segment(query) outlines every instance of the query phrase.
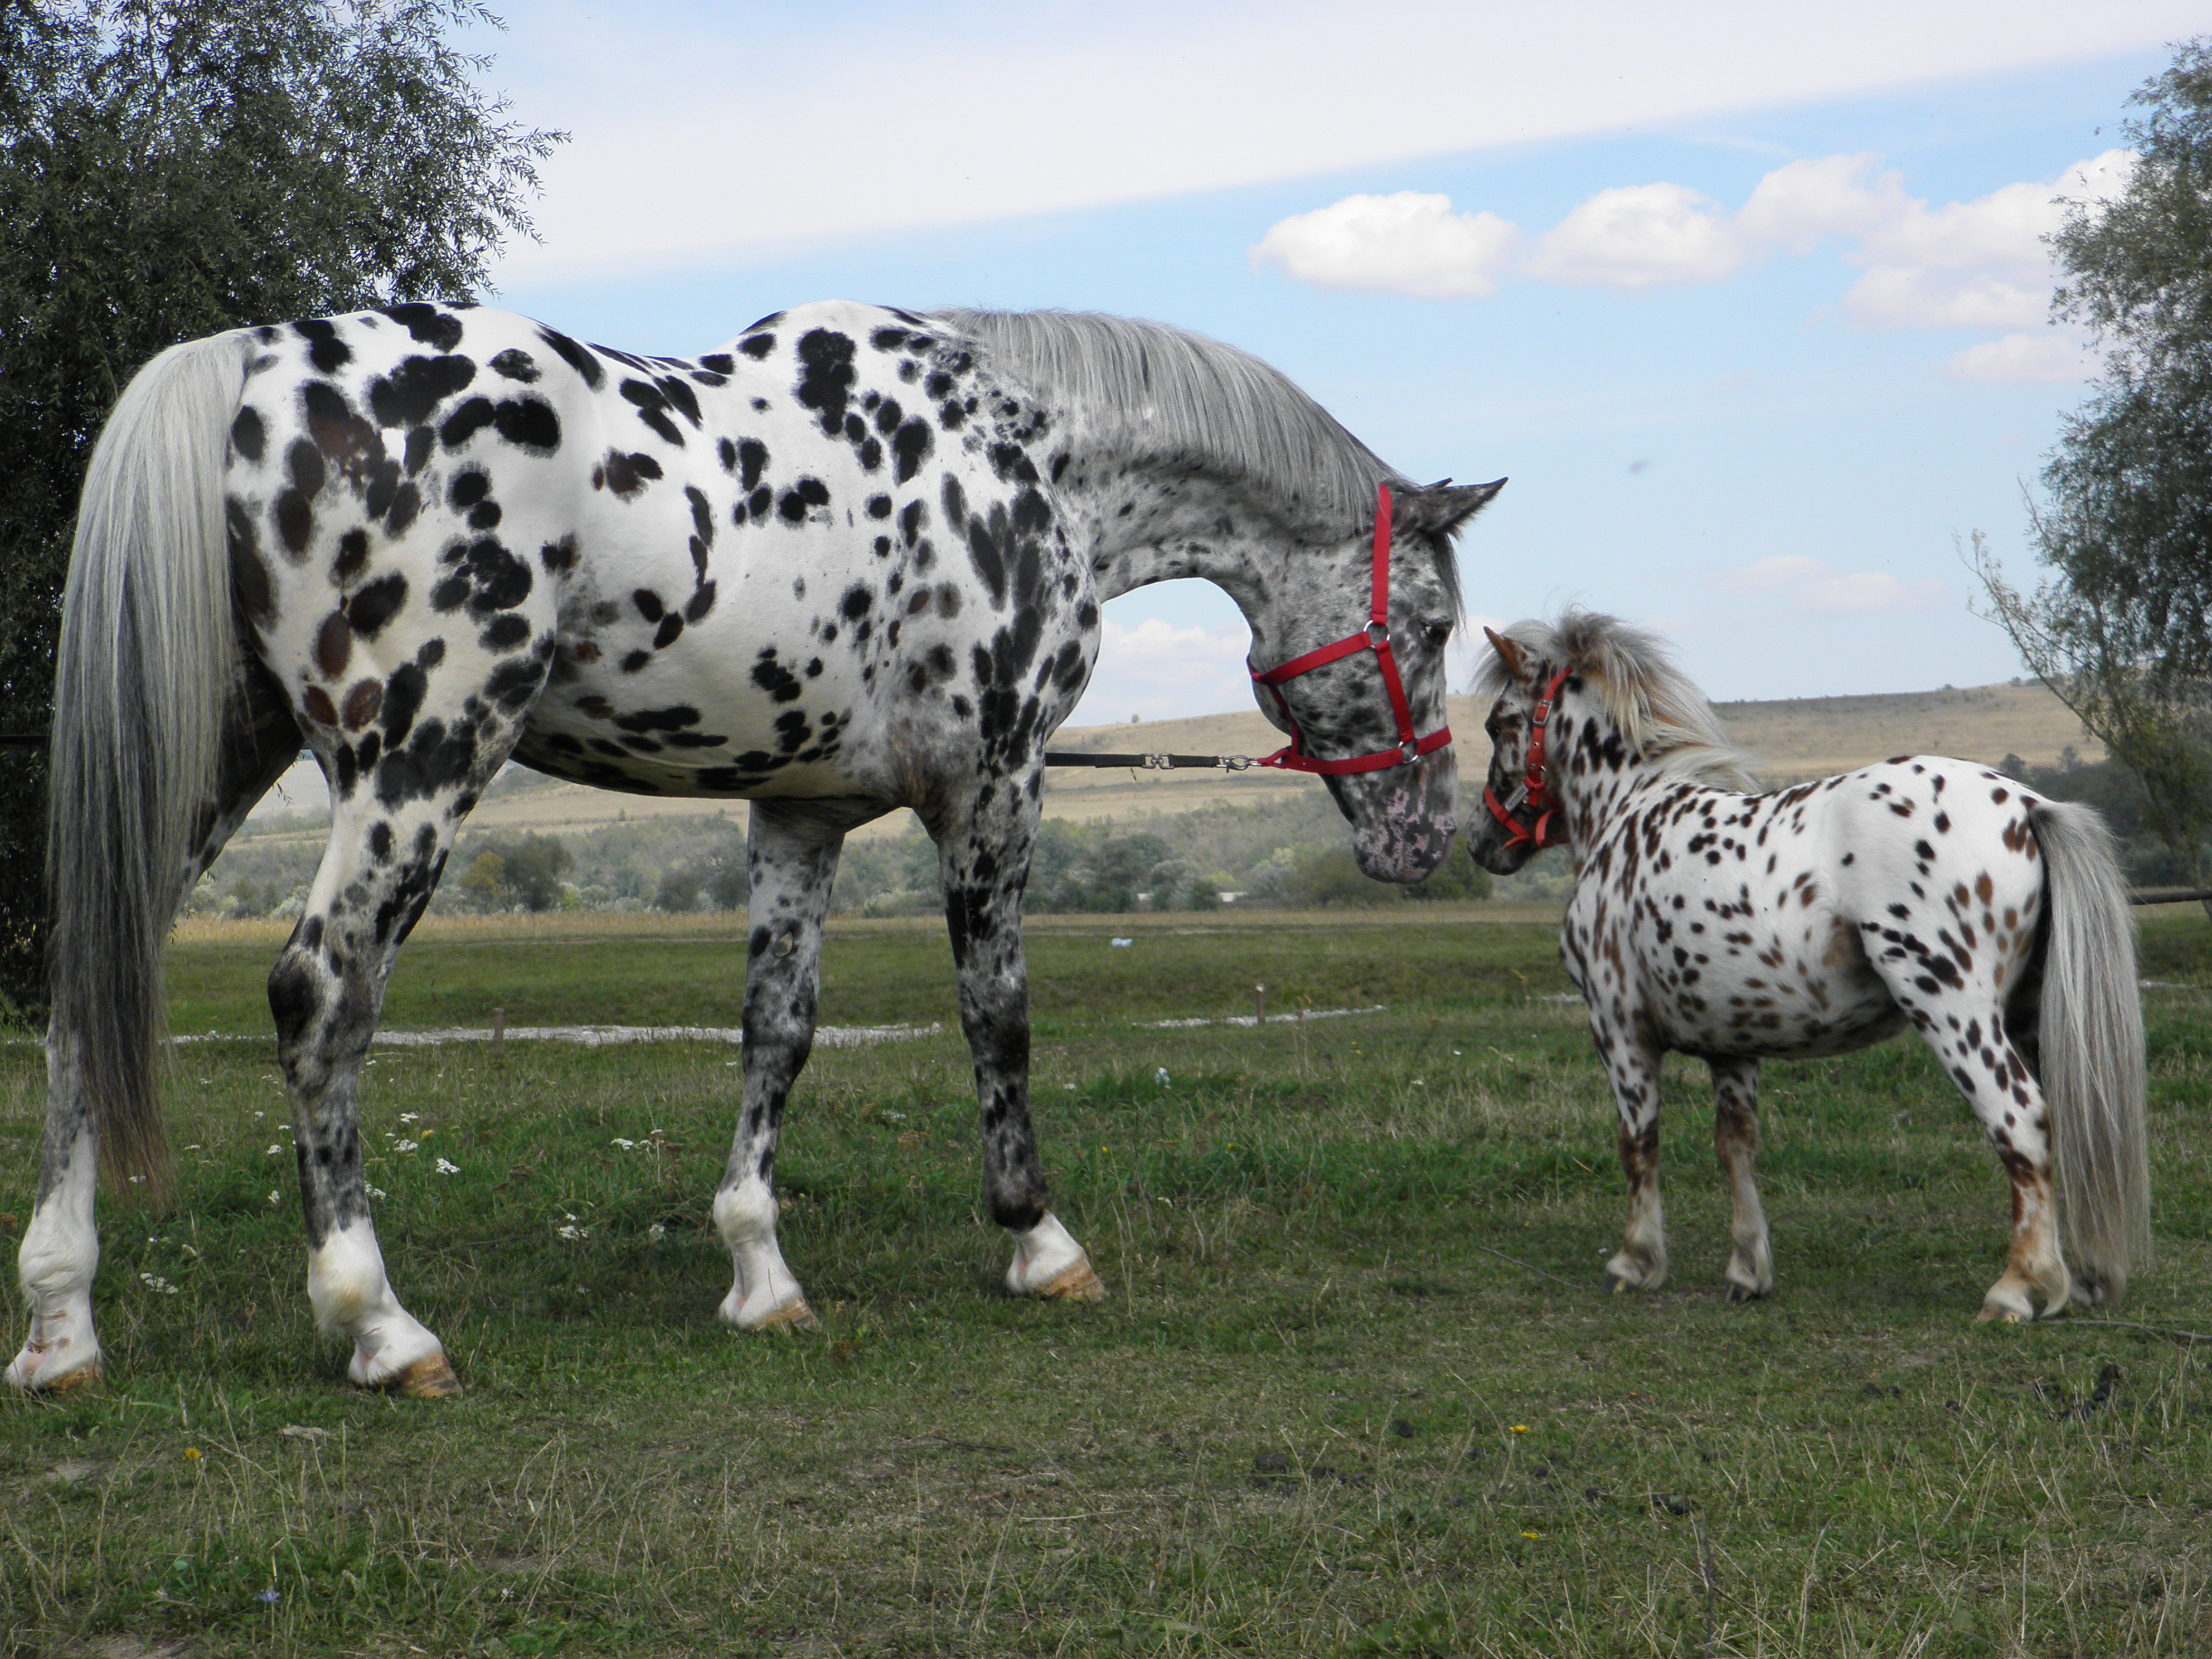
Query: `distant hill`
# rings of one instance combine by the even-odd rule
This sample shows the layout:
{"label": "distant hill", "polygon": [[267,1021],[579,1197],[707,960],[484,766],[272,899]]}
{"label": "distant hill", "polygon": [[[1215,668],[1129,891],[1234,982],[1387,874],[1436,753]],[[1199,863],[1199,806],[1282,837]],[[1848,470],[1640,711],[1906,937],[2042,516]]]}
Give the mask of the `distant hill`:
{"label": "distant hill", "polygon": [[[1755,757],[1761,779],[1776,783],[1826,775],[1906,752],[1929,752],[1994,763],[2010,752],[2032,763],[2051,764],[2070,746],[2087,762],[2104,755],[2063,705],[2038,684],[2029,682],[1917,693],[1728,703],[1716,707],[1732,738]],[[1275,773],[1171,772],[1056,769],[1048,774],[1047,815],[1084,819],[1188,811],[1218,799],[1258,805],[1281,793],[1316,787],[1312,780]],[[738,813],[738,803],[626,796],[549,781],[532,786],[525,775],[512,772],[471,816],[471,829],[550,831],[677,813]],[[1267,754],[1283,740],[1255,710],[1180,720],[1062,729],[1054,749],[1115,753]],[[1478,779],[1487,760],[1480,733],[1485,708],[1471,696],[1449,699],[1463,779]],[[903,831],[908,815],[900,812],[882,822],[882,830]]]}

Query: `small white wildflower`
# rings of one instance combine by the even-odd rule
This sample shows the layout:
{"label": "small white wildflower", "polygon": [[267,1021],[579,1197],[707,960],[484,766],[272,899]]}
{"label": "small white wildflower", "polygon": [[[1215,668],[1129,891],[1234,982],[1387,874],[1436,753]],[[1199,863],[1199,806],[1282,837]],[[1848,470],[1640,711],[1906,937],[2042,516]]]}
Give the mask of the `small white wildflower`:
{"label": "small white wildflower", "polygon": [[578,1242],[589,1238],[589,1230],[569,1223],[556,1229],[556,1237],[567,1241]]}
{"label": "small white wildflower", "polygon": [[633,1149],[638,1143],[628,1138],[616,1137],[610,1142],[613,1146],[626,1151]]}
{"label": "small white wildflower", "polygon": [[648,1243],[658,1243],[665,1237],[666,1231],[665,1224],[656,1222],[649,1226],[647,1232]]}
{"label": "small white wildflower", "polygon": [[419,1121],[419,1114],[413,1112],[405,1112],[399,1115],[398,1121],[404,1123],[410,1123]]}
{"label": "small white wildflower", "polygon": [[419,1142],[410,1139],[402,1139],[395,1142],[392,1149],[395,1152],[408,1153],[419,1150]]}
{"label": "small white wildflower", "polygon": [[271,1144],[266,1150],[266,1156],[275,1156],[279,1154],[283,1149],[281,1144]]}
{"label": "small white wildflower", "polygon": [[435,1170],[438,1174],[449,1176],[459,1173],[459,1167],[442,1158],[436,1159]]}
{"label": "small white wildflower", "polygon": [[278,1192],[272,1189],[268,1195],[268,1201],[272,1207],[280,1204],[281,1200]]}
{"label": "small white wildflower", "polygon": [[1163,1066],[1157,1068],[1154,1076],[1154,1080],[1158,1085],[1166,1086],[1171,1083],[1170,1075],[1167,1068]]}
{"label": "small white wildflower", "polygon": [[265,1119],[266,1112],[258,1111],[254,1115],[257,1120]]}
{"label": "small white wildflower", "polygon": [[139,1276],[143,1283],[156,1293],[175,1295],[179,1293],[179,1288],[163,1278],[149,1273],[142,1273]]}
{"label": "small white wildflower", "polygon": [[384,1190],[373,1186],[368,1186],[365,1189],[368,1196],[373,1200],[381,1200],[388,1198],[388,1194]]}
{"label": "small white wildflower", "polygon": [[143,1176],[133,1175],[127,1177],[130,1184],[142,1184],[145,1179]]}
{"label": "small white wildflower", "polygon": [[1425,1079],[1412,1079],[1410,1086],[1419,1087],[1425,1087]]}
{"label": "small white wildflower", "polygon": [[200,1144],[195,1143],[187,1146],[184,1150],[193,1151],[198,1151],[203,1149]]}

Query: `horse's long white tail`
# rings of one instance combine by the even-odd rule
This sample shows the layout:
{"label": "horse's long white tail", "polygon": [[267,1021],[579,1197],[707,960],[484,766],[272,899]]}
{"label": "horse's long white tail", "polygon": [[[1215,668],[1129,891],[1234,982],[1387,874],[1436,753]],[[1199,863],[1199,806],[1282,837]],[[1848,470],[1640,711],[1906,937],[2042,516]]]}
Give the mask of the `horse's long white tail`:
{"label": "horse's long white tail", "polygon": [[179,899],[196,819],[214,814],[223,711],[236,652],[221,487],[229,427],[246,378],[245,337],[234,333],[181,344],[159,356],[130,382],[96,444],[83,489],[64,605],[52,736],[47,878],[54,923],[50,954],[51,1042],[79,1063],[106,1163],[117,1173],[159,1177],[167,1169],[153,1057],[164,1023],[162,948]]}
{"label": "horse's long white tail", "polygon": [[2040,802],[2030,811],[2030,824],[2045,862],[2049,928],[2039,1015],[2040,1082],[2048,1106],[2057,1157],[2065,1249],[2075,1279],[2118,1297],[2132,1267],[2150,1260],[2149,1190],[2145,1121],[2145,1052],[2137,984],[2134,927],[2109,830],[2096,811],[2077,805]]}

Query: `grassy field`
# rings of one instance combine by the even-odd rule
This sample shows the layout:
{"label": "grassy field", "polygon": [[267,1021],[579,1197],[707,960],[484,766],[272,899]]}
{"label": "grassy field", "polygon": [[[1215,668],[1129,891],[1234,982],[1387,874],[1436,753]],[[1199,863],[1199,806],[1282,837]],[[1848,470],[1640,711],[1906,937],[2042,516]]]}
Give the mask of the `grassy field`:
{"label": "grassy field", "polygon": [[[180,1196],[161,1212],[107,1206],[100,1287],[107,1383],[52,1403],[0,1399],[0,1654],[456,1654],[2188,1655],[2212,1652],[2212,1349],[2172,1334],[2212,1328],[2212,931],[2195,912],[2146,924],[2159,1263],[2112,1322],[1982,1328],[1972,1319],[2004,1252],[2005,1183],[1954,1094],[1917,1045],[1767,1071],[1765,1182],[1781,1288],[1767,1304],[1722,1300],[1728,1229],[1701,1066],[1674,1066],[1667,1173],[1675,1278],[1656,1295],[1602,1294],[1624,1209],[1606,1090],[1540,919],[1423,910],[1386,917],[1061,918],[1032,922],[1037,1111],[1062,1214],[1114,1290],[1100,1306],[1022,1304],[999,1293],[1007,1247],[978,1212],[972,1101],[941,933],[913,923],[836,926],[825,958],[824,1022],[945,1024],[935,1036],[817,1054],[794,1099],[781,1157],[785,1247],[827,1329],[801,1339],[738,1337],[713,1321],[731,1270],[708,1218],[738,1095],[735,1050],[714,1043],[380,1049],[363,1089],[380,1227],[398,1288],[445,1340],[466,1392],[438,1404],[360,1395],[312,1327],[263,984],[278,932],[203,927],[171,953],[176,1028],[239,1036],[182,1048],[170,1095]],[[426,926],[395,975],[390,1024],[734,1022],[744,952],[727,921]],[[0,1046],[0,1228],[11,1251],[29,1209],[42,1082],[35,1049]],[[1381,1013],[1262,1028],[1147,1023],[1249,1012],[1261,981],[1272,1011],[1387,1005]]]}

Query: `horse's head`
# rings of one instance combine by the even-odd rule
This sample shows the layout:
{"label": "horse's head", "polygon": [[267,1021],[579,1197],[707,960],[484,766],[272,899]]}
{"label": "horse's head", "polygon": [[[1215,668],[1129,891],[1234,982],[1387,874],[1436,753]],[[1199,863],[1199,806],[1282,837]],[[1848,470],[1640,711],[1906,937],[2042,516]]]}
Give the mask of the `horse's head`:
{"label": "horse's head", "polygon": [[1477,815],[1468,836],[1468,851],[1477,864],[1495,875],[1513,874],[1539,851],[1565,841],[1565,828],[1551,785],[1552,767],[1563,757],[1557,703],[1572,665],[1564,659],[1558,662],[1511,638],[1485,629],[1496,657],[1485,678],[1502,684],[1484,723],[1492,750],[1484,793],[1485,810]]}
{"label": "horse's head", "polygon": [[[1460,617],[1450,537],[1504,486],[1502,480],[1480,486],[1396,489],[1389,493],[1388,522],[1348,540],[1307,549],[1251,610],[1255,690],[1262,714],[1294,740],[1276,763],[1319,775],[1352,828],[1355,856],[1369,877],[1402,884],[1420,880],[1448,856],[1455,829],[1455,768],[1445,720],[1444,647]],[[1378,593],[1387,623],[1373,625]]]}

